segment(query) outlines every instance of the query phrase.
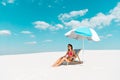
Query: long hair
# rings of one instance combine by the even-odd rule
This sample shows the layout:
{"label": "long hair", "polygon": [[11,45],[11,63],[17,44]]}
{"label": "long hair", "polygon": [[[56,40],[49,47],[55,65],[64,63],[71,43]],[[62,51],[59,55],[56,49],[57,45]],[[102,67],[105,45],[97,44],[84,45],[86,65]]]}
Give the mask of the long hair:
{"label": "long hair", "polygon": [[[73,46],[70,44],[67,45],[70,46],[73,51]],[[68,51],[69,51],[69,50],[68,49]]]}

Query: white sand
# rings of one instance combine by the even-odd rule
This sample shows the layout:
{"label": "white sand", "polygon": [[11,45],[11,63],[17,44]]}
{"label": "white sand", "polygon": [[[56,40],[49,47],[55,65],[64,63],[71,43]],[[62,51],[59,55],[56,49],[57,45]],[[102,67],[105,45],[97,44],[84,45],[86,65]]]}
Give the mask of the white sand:
{"label": "white sand", "polygon": [[0,80],[120,80],[120,50],[93,50],[95,51],[91,50],[87,51],[87,49],[84,54],[81,54],[84,60],[84,62],[83,64],[73,65],[67,65],[69,66],[63,65],[62,66],[55,68],[51,67],[51,66],[60,56],[64,55],[64,52],[50,52],[42,53],[28,54],[14,55],[0,56]]}

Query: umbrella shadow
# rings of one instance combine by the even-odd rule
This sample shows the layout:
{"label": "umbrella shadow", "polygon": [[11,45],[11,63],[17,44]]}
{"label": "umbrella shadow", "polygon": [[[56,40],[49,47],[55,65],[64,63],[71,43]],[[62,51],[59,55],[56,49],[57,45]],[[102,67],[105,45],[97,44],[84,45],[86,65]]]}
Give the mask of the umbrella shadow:
{"label": "umbrella shadow", "polygon": [[67,64],[67,62],[63,62],[62,65],[72,65],[76,65],[83,64],[83,61],[78,62],[80,61],[73,61],[71,62],[70,62]]}

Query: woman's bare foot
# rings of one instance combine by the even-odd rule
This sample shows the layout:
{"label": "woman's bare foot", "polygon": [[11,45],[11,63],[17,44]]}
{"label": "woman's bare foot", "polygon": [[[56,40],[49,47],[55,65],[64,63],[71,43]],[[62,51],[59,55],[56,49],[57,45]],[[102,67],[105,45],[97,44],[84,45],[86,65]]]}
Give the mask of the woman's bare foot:
{"label": "woman's bare foot", "polygon": [[53,64],[52,67],[55,67],[57,65]]}
{"label": "woman's bare foot", "polygon": [[60,65],[52,65],[52,67],[58,67]]}

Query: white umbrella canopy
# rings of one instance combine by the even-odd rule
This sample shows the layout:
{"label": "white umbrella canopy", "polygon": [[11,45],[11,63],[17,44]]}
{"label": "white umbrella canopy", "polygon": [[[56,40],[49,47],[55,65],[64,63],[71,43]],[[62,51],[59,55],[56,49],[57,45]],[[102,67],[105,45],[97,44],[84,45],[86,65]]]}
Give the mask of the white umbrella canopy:
{"label": "white umbrella canopy", "polygon": [[77,29],[73,29],[67,32],[65,35],[67,37],[79,40],[80,39],[86,39],[94,41],[100,41],[100,39],[96,32],[91,28],[88,28],[90,31],[92,35],[90,36],[85,36],[78,34],[75,32]]}
{"label": "white umbrella canopy", "polygon": [[77,39],[77,40],[85,37],[80,35],[79,35],[74,32],[76,30],[74,29],[73,29],[69,31],[65,34],[65,36],[70,38]]}
{"label": "white umbrella canopy", "polygon": [[100,39],[98,35],[95,30],[94,31],[91,27],[90,30],[92,34],[92,36],[87,39],[89,39],[95,41],[100,41]]}
{"label": "white umbrella canopy", "polygon": [[81,39],[83,40],[83,53],[84,51],[84,39],[86,39],[94,41],[100,41],[100,39],[96,32],[96,31],[91,28],[85,27],[79,27],[75,29],[73,29],[71,30],[66,33],[65,36],[71,38],[78,40]]}

